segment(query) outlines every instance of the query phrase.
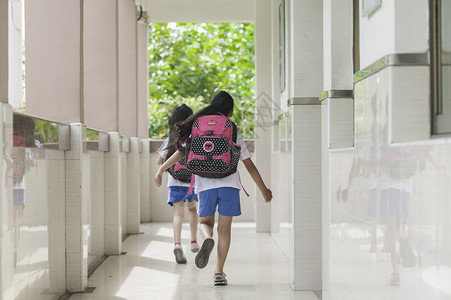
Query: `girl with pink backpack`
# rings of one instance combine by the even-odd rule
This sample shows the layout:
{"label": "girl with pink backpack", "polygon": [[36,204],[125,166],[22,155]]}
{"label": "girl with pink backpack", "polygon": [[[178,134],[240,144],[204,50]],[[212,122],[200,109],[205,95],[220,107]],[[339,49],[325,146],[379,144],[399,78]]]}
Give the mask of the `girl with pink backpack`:
{"label": "girl with pink backpack", "polygon": [[[197,198],[195,194],[188,194],[191,174],[189,173],[188,180],[183,172],[186,169],[182,163],[178,162],[169,169],[168,180],[168,187],[169,191],[168,200],[168,204],[173,207],[173,220],[174,248],[173,252],[177,263],[182,264],[187,262],[186,257],[181,246],[181,233],[185,207],[188,206],[188,213],[191,235],[191,250],[194,254],[199,251],[199,246],[197,242],[197,235],[198,221],[196,205]],[[163,143],[161,147],[157,151],[160,155],[158,162],[159,165],[163,164],[173,153],[177,151],[176,138],[176,123],[184,120],[193,114],[192,109],[184,104],[174,108],[168,123],[170,129],[168,138]]]}
{"label": "girl with pink backpack", "polygon": [[200,232],[204,241],[195,259],[196,267],[203,268],[208,264],[209,258],[215,244],[213,237],[213,230],[215,223],[215,214],[217,209],[219,214],[218,222],[217,255],[217,261],[213,277],[215,285],[227,285],[227,280],[224,268],[231,240],[231,226],[233,217],[241,214],[239,191],[241,187],[239,174],[236,168],[235,156],[241,160],[262,194],[265,202],[270,202],[272,198],[272,192],[266,186],[262,179],[258,170],[252,161],[251,156],[241,135],[236,133],[236,127],[228,118],[233,116],[234,100],[227,92],[221,91],[214,95],[210,105],[183,121],[176,124],[177,129],[176,140],[180,148],[161,165],[155,176],[156,186],[161,186],[163,172],[182,159],[186,158],[186,165],[193,172],[194,187],[199,199],[199,204]]}

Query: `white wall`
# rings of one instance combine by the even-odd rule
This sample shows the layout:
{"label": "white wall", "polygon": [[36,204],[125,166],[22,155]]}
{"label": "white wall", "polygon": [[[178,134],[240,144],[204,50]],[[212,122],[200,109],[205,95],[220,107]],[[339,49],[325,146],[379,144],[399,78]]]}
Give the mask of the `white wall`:
{"label": "white wall", "polygon": [[[451,299],[449,285],[443,283],[449,280],[451,242],[450,238],[451,226],[449,219],[449,169],[451,161],[450,138],[431,139],[428,135],[430,103],[429,71],[426,66],[389,66],[354,85],[354,119],[355,147],[330,150],[329,183],[330,222],[328,228],[330,285],[328,291],[323,291],[323,299],[331,300],[342,299],[343,295],[348,299]],[[396,53],[423,53],[427,51],[427,38],[428,14],[427,1],[382,1],[382,6],[369,16],[361,19],[361,68],[386,55]]]}
{"label": "white wall", "polygon": [[[395,4],[394,5],[395,0],[390,0],[386,1],[382,1],[382,5],[372,14],[367,17],[360,17],[360,68],[363,69],[378,59],[387,54],[395,53]],[[361,2],[359,7],[362,7]]]}

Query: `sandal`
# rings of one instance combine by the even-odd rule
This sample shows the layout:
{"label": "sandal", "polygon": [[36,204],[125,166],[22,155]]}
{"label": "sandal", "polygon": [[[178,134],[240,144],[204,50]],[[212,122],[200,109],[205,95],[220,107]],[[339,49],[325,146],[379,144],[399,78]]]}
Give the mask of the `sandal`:
{"label": "sandal", "polygon": [[214,246],[214,241],[212,238],[209,238],[205,239],[200,249],[195,258],[195,263],[198,268],[204,268],[208,263],[210,254]]}
{"label": "sandal", "polygon": [[227,281],[226,274],[221,272],[219,273],[215,273],[213,277],[214,279],[214,285],[217,286],[227,285]]}

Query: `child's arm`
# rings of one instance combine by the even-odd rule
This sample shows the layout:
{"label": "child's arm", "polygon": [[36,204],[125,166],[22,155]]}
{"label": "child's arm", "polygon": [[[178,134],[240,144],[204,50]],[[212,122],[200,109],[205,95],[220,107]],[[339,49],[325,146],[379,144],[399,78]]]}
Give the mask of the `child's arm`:
{"label": "child's arm", "polygon": [[160,165],[162,165],[164,161],[164,158],[161,156],[160,155],[157,161],[157,164]]}
{"label": "child's arm", "polygon": [[178,150],[168,159],[161,165],[157,172],[155,176],[155,181],[158,187],[160,187],[162,182],[162,176],[165,170],[166,170],[173,165],[183,158],[185,154],[182,151]]}
{"label": "child's arm", "polygon": [[244,165],[254,181],[261,192],[265,201],[266,202],[270,202],[272,198],[272,194],[271,190],[268,189],[263,181],[259,172],[257,168],[253,162],[250,158],[246,158],[248,159],[243,160]]}

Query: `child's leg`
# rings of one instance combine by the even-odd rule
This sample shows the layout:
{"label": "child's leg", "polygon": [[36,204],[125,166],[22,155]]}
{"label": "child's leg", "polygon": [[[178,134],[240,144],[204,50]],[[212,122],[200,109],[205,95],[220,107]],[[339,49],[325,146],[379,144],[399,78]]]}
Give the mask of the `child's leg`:
{"label": "child's leg", "polygon": [[200,233],[204,240],[207,238],[211,238],[213,235],[213,229],[215,221],[214,216],[208,216],[204,217],[200,217],[200,227],[199,229]]}
{"label": "child's leg", "polygon": [[173,221],[174,243],[181,243],[181,233],[182,225],[184,217],[184,209],[183,202],[174,202],[173,205],[174,212]]}
{"label": "child's leg", "polygon": [[194,203],[194,201],[190,203],[189,202],[188,209],[189,219],[191,234],[191,241],[196,241],[197,239],[198,219],[198,218],[195,201]]}
{"label": "child's leg", "polygon": [[227,216],[219,215],[218,226],[217,231],[218,229],[218,238],[217,257],[217,261],[216,266],[215,273],[223,273],[223,268],[225,263],[229,248],[231,240],[231,227],[233,216]]}

